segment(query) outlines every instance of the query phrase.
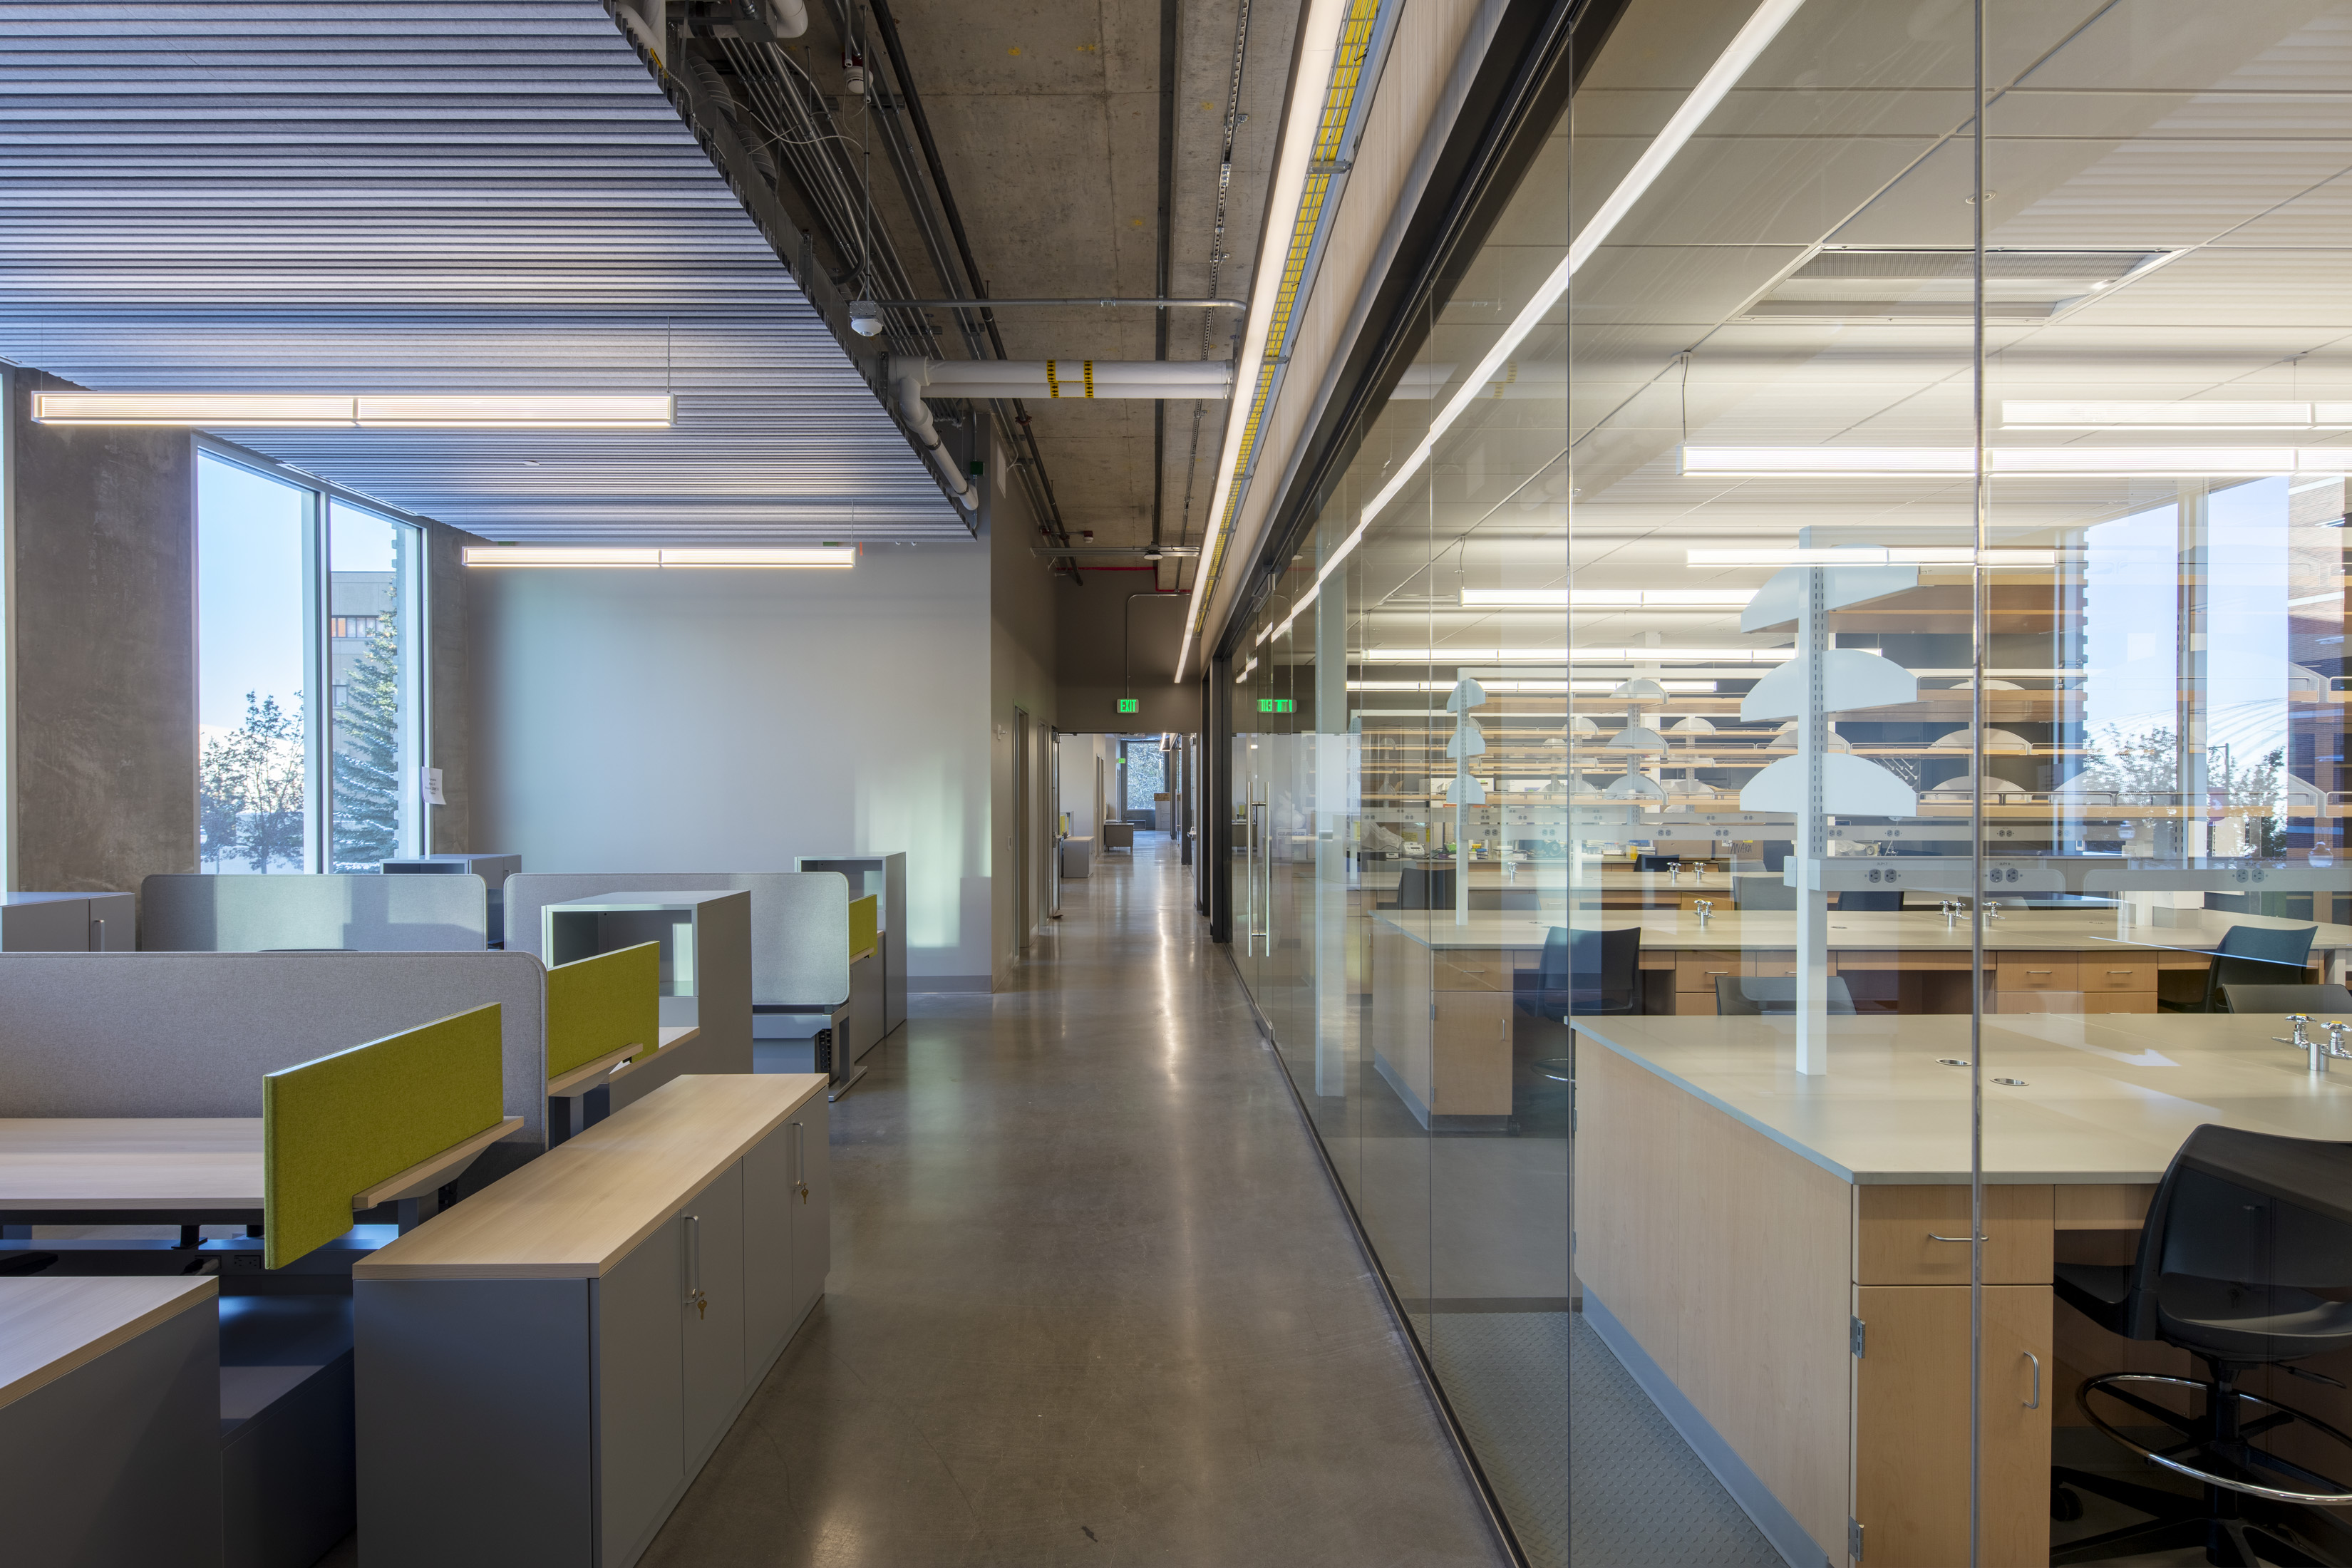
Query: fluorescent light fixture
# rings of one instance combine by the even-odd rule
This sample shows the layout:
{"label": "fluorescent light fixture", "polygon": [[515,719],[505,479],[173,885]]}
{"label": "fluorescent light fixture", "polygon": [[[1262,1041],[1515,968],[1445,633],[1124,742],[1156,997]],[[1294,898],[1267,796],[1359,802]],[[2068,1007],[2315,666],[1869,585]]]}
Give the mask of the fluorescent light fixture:
{"label": "fluorescent light fixture", "polygon": [[604,429],[667,427],[674,420],[674,400],[668,395],[485,395],[40,392],[34,395],[34,421],[55,425],[173,426]]}
{"label": "fluorescent light fixture", "polygon": [[674,398],[667,395],[394,395],[356,397],[356,423],[363,427],[449,428],[482,427],[565,429],[649,429],[668,427],[674,421]]}
{"label": "fluorescent light fixture", "polygon": [[760,568],[852,568],[857,563],[856,546],[673,548],[572,546],[488,546],[465,548],[462,558],[468,567]]}
{"label": "fluorescent light fixture", "polygon": [[[1432,420],[1428,431],[1360,512],[1358,524],[1319,568],[1318,584],[1328,578],[1360,543],[1370,525],[1429,461],[1443,436],[1482,395],[1534,330],[1561,300],[1574,274],[1592,257],[1802,5],[1803,0],[1763,0],[1573,240],[1567,254]],[[1254,379],[1265,343],[1259,304],[1254,296],[1251,317],[1256,346],[1245,338],[1234,384],[1244,385],[1243,369]],[[1277,225],[1268,224],[1253,289],[1269,301],[1277,268],[1273,263]],[[1286,183],[1291,152],[1287,137],[1274,189],[1284,195],[1268,210],[1293,210],[1303,173]],[[1185,658],[1212,595],[1197,589],[1174,679],[1182,681]],[[1201,560],[1209,562],[1229,476],[1222,477],[1210,510],[1212,535],[1205,542]],[[1234,454],[1246,400],[1236,395],[1225,448]],[[1302,69],[1295,79],[1304,83],[1311,73]],[[1325,8],[1319,2],[1310,26]],[[1301,34],[1320,40],[1323,33]],[[1295,102],[1290,118],[1300,118]]]}
{"label": "fluorescent light fixture", "polygon": [[1795,657],[1790,648],[1728,649],[1721,648],[1680,648],[1645,646],[1634,647],[1516,648],[1477,648],[1373,647],[1353,656],[1359,663],[1540,663],[1592,662],[1777,664]]}
{"label": "fluorescent light fixture", "polygon": [[37,391],[33,395],[33,422],[45,424],[88,426],[167,426],[217,425],[259,427],[347,426],[352,423],[354,402],[350,396],[245,394],[119,394]]}
{"label": "fluorescent light fixture", "polygon": [[[1285,258],[1295,237],[1316,142],[1324,128],[1318,108],[1330,91],[1349,10],[1345,0],[1309,0],[1298,23],[1292,87],[1273,170],[1267,215],[1252,278],[1250,301],[1234,365],[1233,395],[1198,563],[1203,575],[1217,563],[1229,498],[1237,480],[1244,428],[1252,414],[1277,298],[1285,282]],[[1212,595],[1209,584],[1197,577],[1192,605],[1188,616],[1173,679],[1181,684],[1192,646],[1202,628]]]}
{"label": "fluorescent light fixture", "polygon": [[856,565],[857,552],[856,546],[824,546],[816,547],[773,547],[662,548],[660,565],[669,567],[849,569]]}
{"label": "fluorescent light fixture", "polygon": [[1990,569],[2051,568],[2077,557],[2054,549],[1994,547],[1979,552],[1967,546],[1771,548],[1765,547],[1692,548],[1685,552],[1690,566],[1755,567],[1915,564],[1981,565]]}
{"label": "fluorescent light fixture", "polygon": [[2002,400],[2000,423],[2005,429],[2304,429],[2352,427],[2352,404],[2226,400],[2215,398],[2192,398],[2170,401],[2126,400]]}
{"label": "fluorescent light fixture", "polygon": [[1463,608],[1570,608],[1596,610],[1733,610],[1745,607],[1755,596],[1756,589],[1705,590],[1653,589],[1638,590],[1545,588],[1536,589],[1480,589],[1463,587],[1459,599]]}
{"label": "fluorescent light fixture", "polygon": [[[1605,694],[1614,689],[1618,682],[1607,680],[1558,680],[1488,679],[1482,677],[1479,684],[1489,692],[1507,694],[1557,694],[1570,692]],[[1456,681],[1388,681],[1372,679],[1347,681],[1347,690],[1360,692],[1434,693],[1454,691]],[[1704,695],[1717,691],[1715,680],[1669,679],[1658,682],[1670,694]]]}
{"label": "fluorescent light fixture", "polygon": [[[1986,469],[1995,477],[2122,478],[2264,477],[2280,474],[2352,471],[2352,447],[2070,447],[1989,448]],[[1969,478],[1976,472],[1973,447],[1685,447],[1682,449],[1680,473],[1690,478]]]}

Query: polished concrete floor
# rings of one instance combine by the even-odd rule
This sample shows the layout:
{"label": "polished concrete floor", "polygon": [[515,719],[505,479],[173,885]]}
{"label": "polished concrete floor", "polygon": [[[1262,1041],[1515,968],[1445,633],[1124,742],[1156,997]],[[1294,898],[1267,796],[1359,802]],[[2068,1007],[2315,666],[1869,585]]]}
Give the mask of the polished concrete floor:
{"label": "polished concrete floor", "polygon": [[1208,1564],[1489,1564],[1503,1562],[1228,966],[1192,912],[1190,879],[1165,837],[1140,835],[1135,857],[1101,857],[1093,879],[1065,884],[1065,914],[1006,993],[920,998],[906,1028],[874,1051],[867,1078],[834,1107],[835,1243],[828,1294],[644,1560],[656,1565]]}

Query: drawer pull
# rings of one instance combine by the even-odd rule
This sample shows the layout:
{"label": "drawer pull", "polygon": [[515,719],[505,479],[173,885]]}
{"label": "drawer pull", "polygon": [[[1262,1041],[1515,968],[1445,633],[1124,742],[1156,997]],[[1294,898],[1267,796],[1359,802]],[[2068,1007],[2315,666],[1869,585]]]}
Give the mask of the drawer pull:
{"label": "drawer pull", "polygon": [[1990,1240],[1985,1237],[1951,1237],[1930,1233],[1927,1238],[1933,1241],[1960,1244],[1968,1244],[1973,1240]]}
{"label": "drawer pull", "polygon": [[2135,973],[2136,970],[2126,968],[2127,969],[2110,969],[2105,972],[2111,975],[2129,975]]}
{"label": "drawer pull", "polygon": [[2048,969],[2028,969],[2023,972],[2029,974],[2049,974],[2054,972]]}

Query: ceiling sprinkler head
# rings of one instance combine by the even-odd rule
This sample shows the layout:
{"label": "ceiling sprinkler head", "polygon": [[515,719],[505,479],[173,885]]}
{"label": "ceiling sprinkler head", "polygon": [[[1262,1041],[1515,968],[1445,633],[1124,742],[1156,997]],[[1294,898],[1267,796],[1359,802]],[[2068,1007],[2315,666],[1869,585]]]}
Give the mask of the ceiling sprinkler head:
{"label": "ceiling sprinkler head", "polygon": [[885,328],[880,308],[869,299],[861,298],[851,302],[848,308],[849,321],[852,331],[860,335],[869,337],[880,334]]}

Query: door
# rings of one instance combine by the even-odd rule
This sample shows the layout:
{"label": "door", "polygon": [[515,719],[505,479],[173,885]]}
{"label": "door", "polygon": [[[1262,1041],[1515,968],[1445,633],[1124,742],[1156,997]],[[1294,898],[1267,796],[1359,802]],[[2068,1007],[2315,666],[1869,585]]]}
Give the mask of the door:
{"label": "door", "polygon": [[782,1349],[794,1322],[793,1226],[799,1202],[796,1190],[794,1147],[799,1133],[789,1126],[777,1129],[746,1153],[743,1162],[743,1254],[746,1381],[761,1377]]}
{"label": "door", "polygon": [[601,1561],[628,1562],[683,1477],[681,1332],[678,1310],[683,1255],[679,1226],[662,1225],[593,1284],[596,1376],[596,1453]]}
{"label": "door", "polygon": [[682,1325],[683,1457],[689,1466],[698,1462],[723,1435],[741,1398],[745,1384],[746,1291],[742,1240],[744,1233],[744,1171],[740,1160],[690,1200],[681,1215],[678,1231],[684,1252],[678,1314]]}
{"label": "door", "polygon": [[796,1326],[823,1294],[830,1260],[829,1109],[824,1098],[816,1095],[785,1129],[793,1135],[787,1145],[795,1163],[799,1201],[793,1210],[793,1310],[790,1326]]}
{"label": "door", "polygon": [[[1856,1293],[1865,1352],[1856,1363],[1854,1518],[1863,1525],[1864,1561],[1938,1568],[1969,1563],[1969,1292],[1966,1286],[1861,1287]],[[1984,1287],[1982,1545],[1978,1560],[1988,1567],[2047,1563],[2052,1405],[2052,1289],[2044,1284]]]}
{"label": "door", "polygon": [[1013,840],[1014,957],[1024,956],[1029,952],[1033,921],[1032,902],[1034,870],[1033,865],[1034,830],[1032,794],[1032,722],[1029,714],[1015,708],[1013,730]]}

